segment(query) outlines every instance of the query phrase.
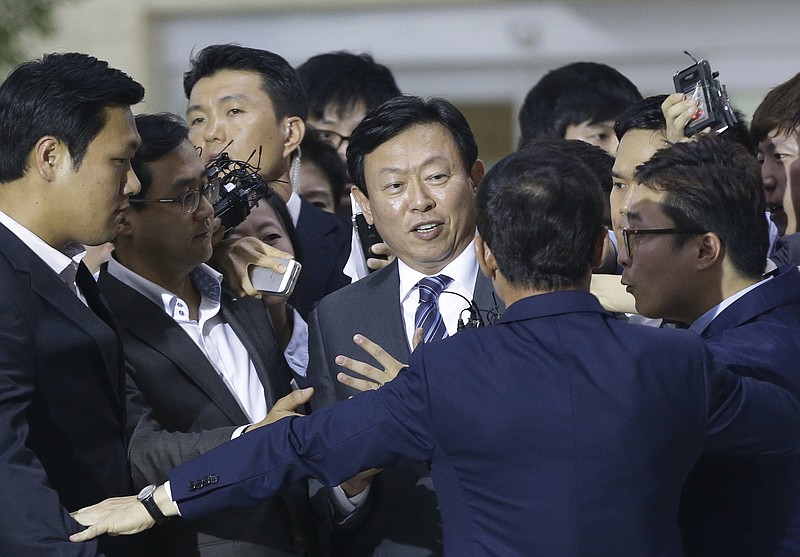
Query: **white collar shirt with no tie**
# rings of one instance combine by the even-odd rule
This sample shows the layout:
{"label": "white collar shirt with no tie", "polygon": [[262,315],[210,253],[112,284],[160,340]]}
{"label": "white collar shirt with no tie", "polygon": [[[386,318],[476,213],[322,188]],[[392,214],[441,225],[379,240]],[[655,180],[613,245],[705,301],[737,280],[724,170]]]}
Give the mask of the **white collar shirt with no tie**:
{"label": "white collar shirt with no tie", "polygon": [[197,321],[190,319],[188,307],[184,300],[127,268],[111,257],[108,264],[108,273],[152,301],[181,327],[206,357],[251,422],[260,421],[267,415],[268,407],[263,386],[245,347],[230,325],[221,318],[221,275],[205,264],[201,265],[191,273],[191,279],[202,296]]}
{"label": "white collar shirt with no tie", "polygon": [[[449,337],[456,333],[459,319],[467,317],[468,303],[458,295],[464,296],[467,300],[472,301],[474,296],[474,290],[479,270],[477,260],[474,253],[474,239],[460,254],[436,275],[443,274],[453,279],[439,297],[439,308]],[[412,348],[416,312],[419,304],[419,294],[417,283],[426,275],[411,268],[398,259],[398,265],[400,284],[399,293],[407,339],[410,348]],[[451,291],[456,294],[447,294]]]}

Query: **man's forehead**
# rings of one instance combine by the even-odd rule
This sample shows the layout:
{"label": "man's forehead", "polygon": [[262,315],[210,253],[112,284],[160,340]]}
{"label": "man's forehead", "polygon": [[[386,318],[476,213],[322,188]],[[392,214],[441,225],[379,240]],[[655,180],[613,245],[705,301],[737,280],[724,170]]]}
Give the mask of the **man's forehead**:
{"label": "man's forehead", "polygon": [[648,130],[632,129],[625,133],[620,141],[612,172],[615,177],[631,179],[637,166],[646,162],[660,149],[668,146],[663,130]]}

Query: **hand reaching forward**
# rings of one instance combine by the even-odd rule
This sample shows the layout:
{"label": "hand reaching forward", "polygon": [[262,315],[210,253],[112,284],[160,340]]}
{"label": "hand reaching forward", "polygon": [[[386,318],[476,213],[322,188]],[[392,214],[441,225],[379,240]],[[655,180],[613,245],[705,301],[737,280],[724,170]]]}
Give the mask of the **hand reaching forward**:
{"label": "hand reaching forward", "polygon": [[[400,362],[387,353],[382,347],[362,335],[357,334],[353,337],[353,341],[379,362],[383,369],[377,368],[369,364],[341,355],[336,356],[335,362],[364,378],[359,378],[343,373],[337,374],[337,380],[344,384],[361,391],[374,390],[395,378],[406,365]],[[414,334],[413,343],[413,349],[422,341],[424,334],[423,329],[417,329]]]}

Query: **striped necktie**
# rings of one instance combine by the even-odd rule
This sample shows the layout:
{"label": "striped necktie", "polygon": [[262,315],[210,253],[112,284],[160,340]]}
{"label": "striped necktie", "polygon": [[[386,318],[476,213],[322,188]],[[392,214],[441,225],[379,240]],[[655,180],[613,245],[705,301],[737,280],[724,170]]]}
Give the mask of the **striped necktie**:
{"label": "striped necktie", "polygon": [[436,275],[438,276],[426,277],[417,283],[419,291],[419,303],[415,317],[415,328],[422,328],[424,331],[424,342],[429,342],[435,340],[439,340],[447,336],[447,331],[438,307],[438,300],[440,295],[453,279],[444,275]]}

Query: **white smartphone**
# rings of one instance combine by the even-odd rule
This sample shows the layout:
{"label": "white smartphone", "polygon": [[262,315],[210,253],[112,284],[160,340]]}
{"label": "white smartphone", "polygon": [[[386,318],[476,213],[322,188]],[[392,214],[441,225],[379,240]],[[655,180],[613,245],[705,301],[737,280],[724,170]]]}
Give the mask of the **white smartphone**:
{"label": "white smartphone", "polygon": [[268,295],[283,296],[290,296],[294,288],[302,265],[293,259],[277,259],[286,265],[286,271],[282,274],[264,267],[255,266],[251,266],[249,272],[251,281],[254,287],[261,292]]}

